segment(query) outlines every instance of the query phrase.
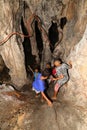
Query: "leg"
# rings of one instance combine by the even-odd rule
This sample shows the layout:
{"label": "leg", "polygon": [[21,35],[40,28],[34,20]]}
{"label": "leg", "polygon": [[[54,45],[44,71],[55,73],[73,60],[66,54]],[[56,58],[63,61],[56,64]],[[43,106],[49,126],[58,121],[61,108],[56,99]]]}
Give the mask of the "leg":
{"label": "leg", "polygon": [[41,102],[44,102],[44,98],[42,94],[41,95]]}
{"label": "leg", "polygon": [[46,100],[48,105],[51,106],[52,106],[52,102],[47,98],[44,92],[41,92],[42,97]]}
{"label": "leg", "polygon": [[36,96],[35,96],[37,99],[40,93],[36,93]]}
{"label": "leg", "polygon": [[57,83],[54,88],[54,94],[52,98],[54,100],[58,99],[57,98],[58,91],[60,86],[57,84],[59,83]]}

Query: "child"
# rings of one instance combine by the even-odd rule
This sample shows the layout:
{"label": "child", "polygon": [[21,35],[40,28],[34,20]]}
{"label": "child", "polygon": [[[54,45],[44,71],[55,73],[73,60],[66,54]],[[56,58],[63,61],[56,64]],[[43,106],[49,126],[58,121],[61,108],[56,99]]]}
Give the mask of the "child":
{"label": "child", "polygon": [[52,73],[51,62],[49,62],[46,64],[46,68],[44,68],[48,71],[49,75],[48,75],[49,77]]}
{"label": "child", "polygon": [[46,64],[46,68],[42,71],[43,75],[47,77],[46,84],[47,82],[47,87],[48,85],[51,81],[51,77],[52,73],[51,63],[49,62],[47,63]]}
{"label": "child", "polygon": [[71,61],[69,64],[63,63],[62,63],[61,59],[57,59],[59,60],[55,60],[54,63],[57,76],[57,77],[52,79],[53,81],[57,81],[54,88],[54,94],[52,99],[55,100],[57,99],[57,95],[59,88],[63,85],[69,80],[68,69],[72,68],[72,66]]}
{"label": "child", "polygon": [[39,68],[36,68],[34,73],[33,82],[32,86],[33,84],[32,91],[33,89],[36,93],[36,98],[40,92],[38,89],[38,86],[36,85],[36,81],[38,77],[37,77],[40,73],[39,72]]}
{"label": "child", "polygon": [[40,74],[38,67],[37,69],[36,67],[34,75],[33,89],[34,91],[35,89],[36,94],[41,93],[42,97],[46,100],[48,105],[51,106],[52,106],[52,102],[48,99],[44,92],[45,88],[45,81],[44,81],[47,77],[42,76],[41,72]]}

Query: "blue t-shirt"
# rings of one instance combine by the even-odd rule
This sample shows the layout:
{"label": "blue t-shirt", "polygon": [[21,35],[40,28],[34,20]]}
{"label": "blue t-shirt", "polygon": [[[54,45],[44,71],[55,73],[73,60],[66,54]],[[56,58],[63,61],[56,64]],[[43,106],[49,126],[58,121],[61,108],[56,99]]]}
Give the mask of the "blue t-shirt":
{"label": "blue t-shirt", "polygon": [[43,92],[45,89],[45,82],[46,81],[42,80],[41,79],[42,74],[41,73],[37,73],[36,75],[35,73],[35,78],[33,82],[33,89],[37,91],[38,92]]}

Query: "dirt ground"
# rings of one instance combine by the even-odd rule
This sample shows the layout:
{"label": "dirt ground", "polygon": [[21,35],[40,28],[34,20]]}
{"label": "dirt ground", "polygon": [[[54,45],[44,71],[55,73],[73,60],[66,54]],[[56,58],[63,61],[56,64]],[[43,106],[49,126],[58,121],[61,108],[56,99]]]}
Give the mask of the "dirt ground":
{"label": "dirt ground", "polygon": [[[83,125],[82,125],[84,121],[83,119],[85,118],[86,114],[86,110],[84,114],[83,113],[83,109],[79,107],[76,108],[69,103],[70,102],[59,100],[58,98],[56,102],[53,102],[53,106],[51,107],[49,107],[45,101],[43,103],[39,94],[38,98],[35,98],[35,94],[32,90],[30,85],[24,87],[21,93],[19,92],[15,92],[15,91],[11,86],[1,85],[0,86],[0,130],[85,130],[87,129],[83,129]],[[51,88],[48,88],[52,91],[48,94],[51,96],[52,96],[53,90],[52,86]],[[84,127],[87,128],[87,126]]]}

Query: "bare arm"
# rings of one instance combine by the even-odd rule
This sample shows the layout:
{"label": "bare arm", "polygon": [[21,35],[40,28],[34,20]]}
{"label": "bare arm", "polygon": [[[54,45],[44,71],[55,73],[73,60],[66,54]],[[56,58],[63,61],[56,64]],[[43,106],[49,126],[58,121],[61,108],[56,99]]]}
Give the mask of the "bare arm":
{"label": "bare arm", "polygon": [[61,74],[61,75],[56,78],[51,79],[54,81],[59,80],[65,77]]}
{"label": "bare arm", "polygon": [[47,76],[41,76],[41,80],[44,80],[48,78]]}

